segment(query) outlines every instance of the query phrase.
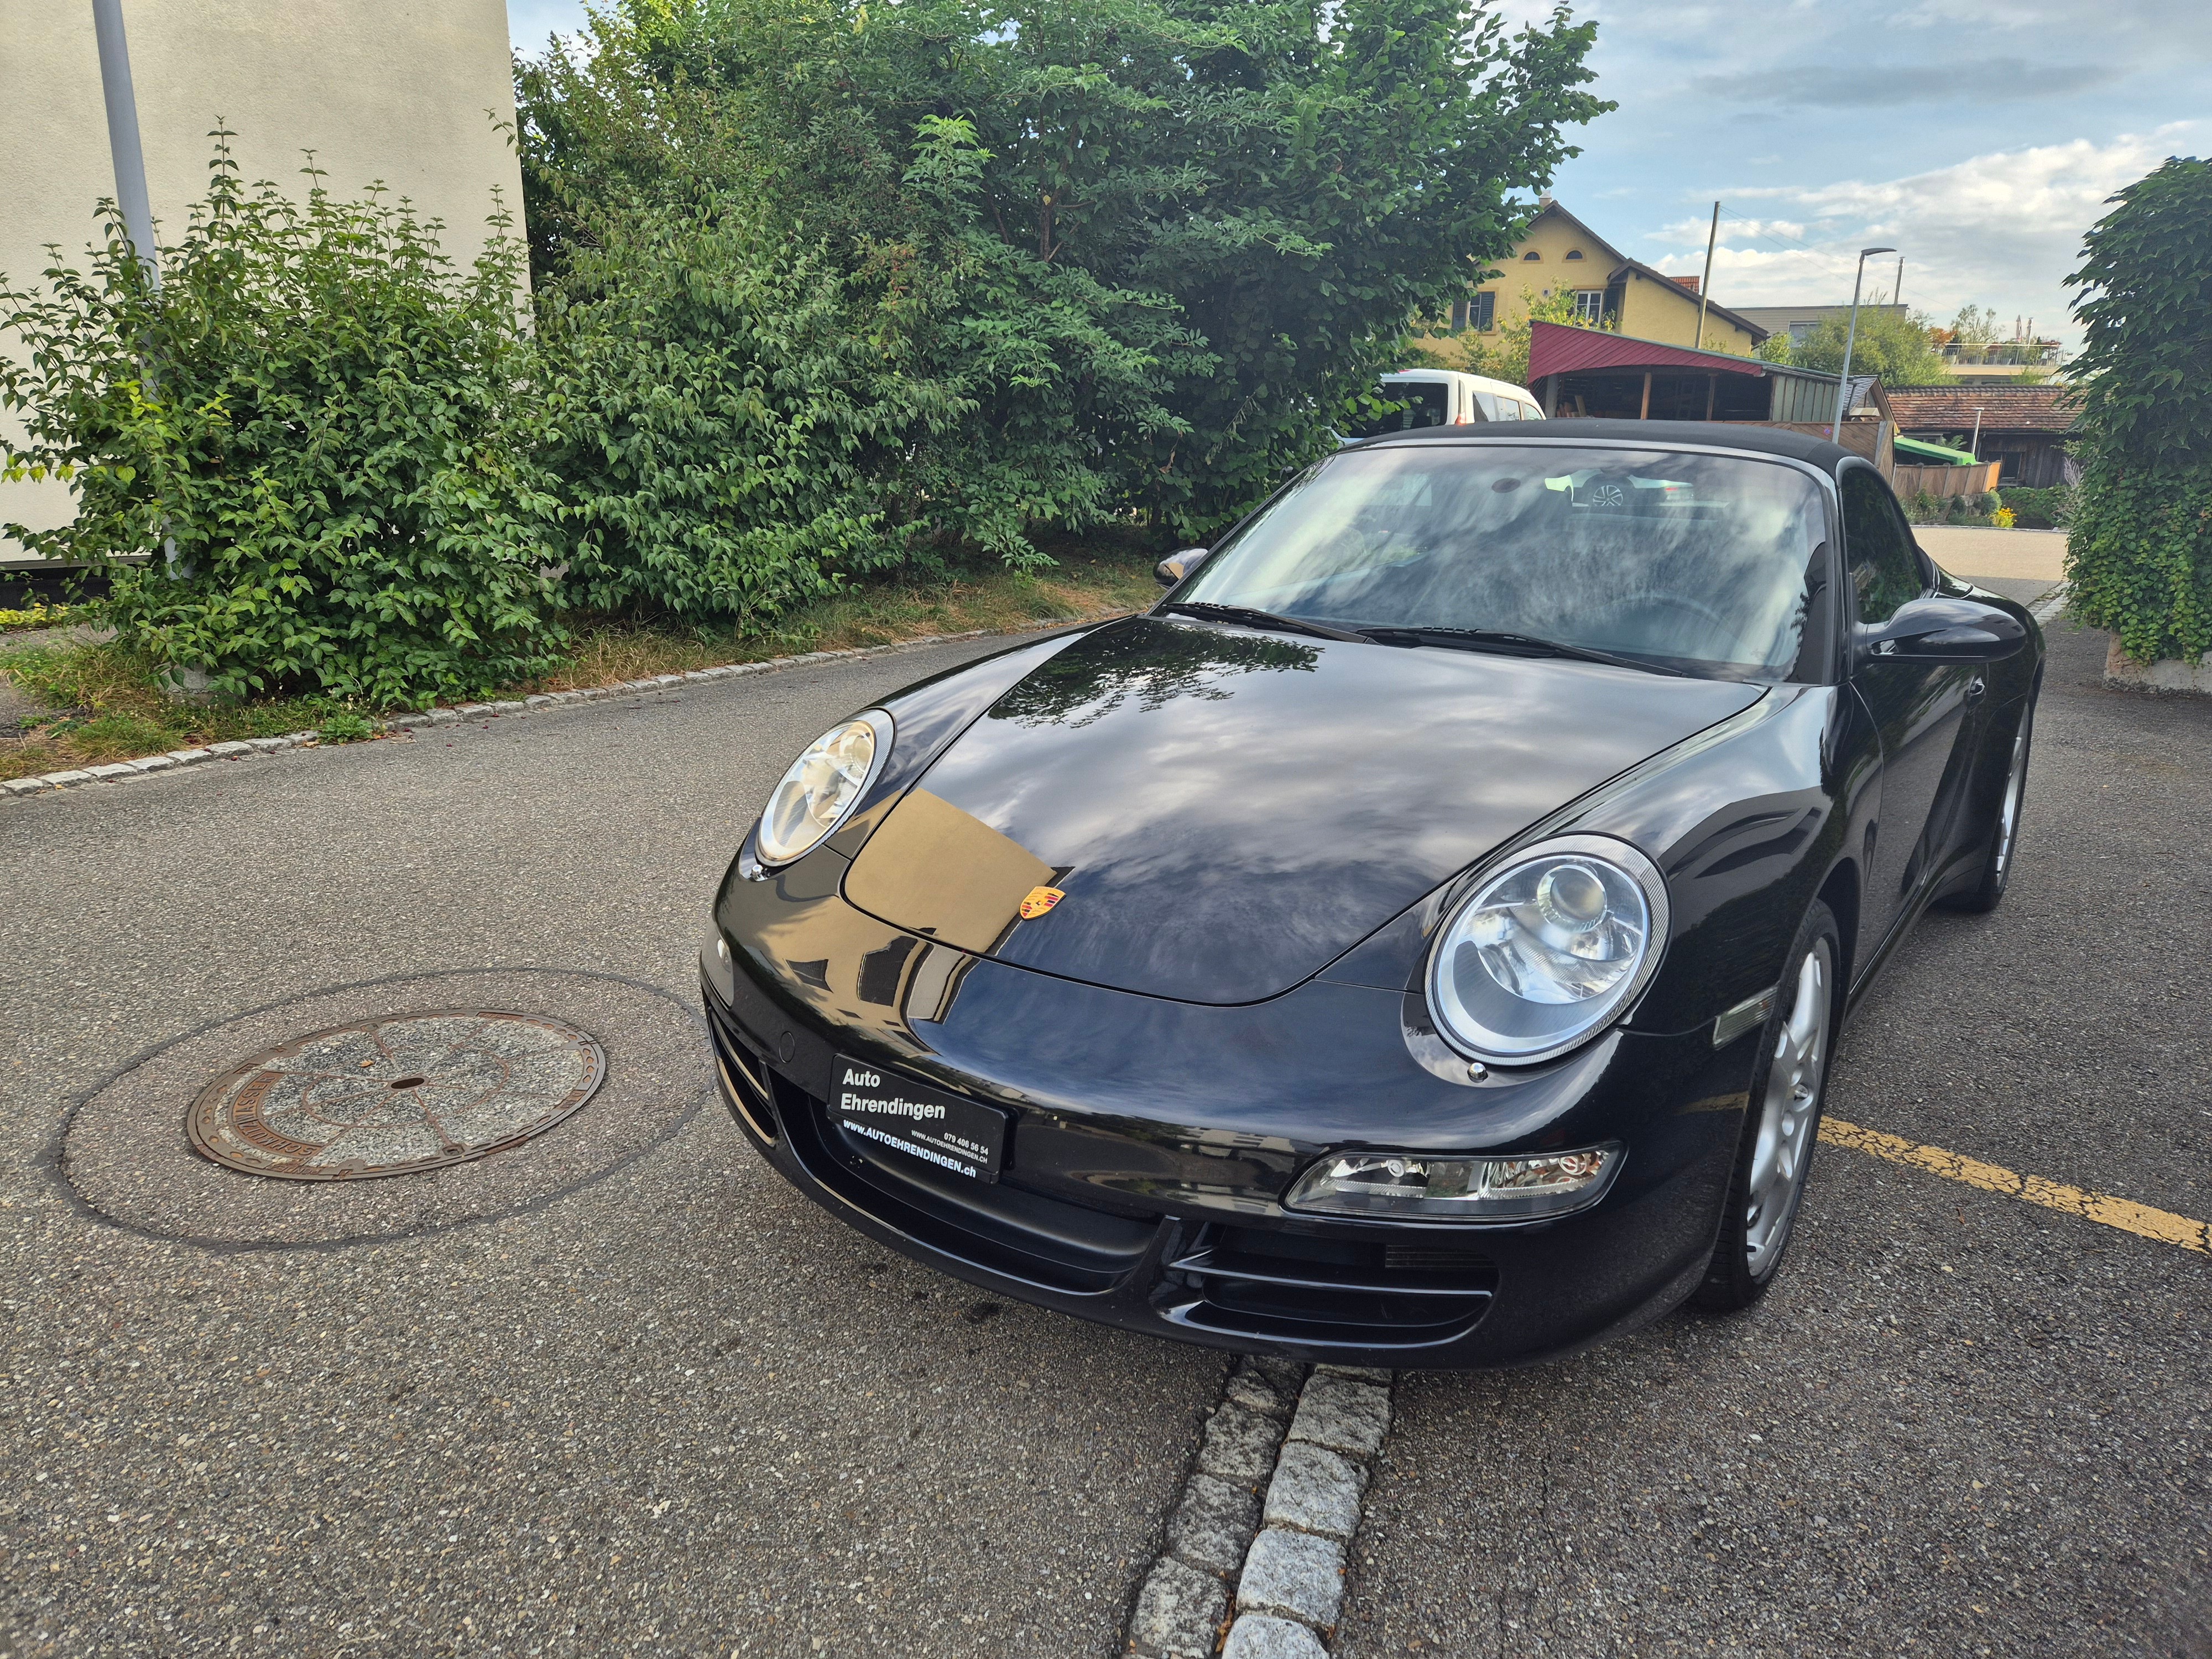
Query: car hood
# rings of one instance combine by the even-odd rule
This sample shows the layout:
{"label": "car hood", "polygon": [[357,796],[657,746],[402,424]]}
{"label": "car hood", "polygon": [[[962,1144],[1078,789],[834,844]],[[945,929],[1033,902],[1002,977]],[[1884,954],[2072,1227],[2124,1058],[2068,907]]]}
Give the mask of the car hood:
{"label": "car hood", "polygon": [[[1069,645],[1010,688],[939,757],[864,844],[844,880],[848,900],[883,921],[1012,964],[1126,990],[1207,1004],[1255,1002],[1298,984],[1425,894],[1534,822],[1654,753],[1756,702],[1761,689],[1553,659],[1329,641],[1196,621],[1143,617],[1111,625]],[[1026,920],[1022,901],[1036,888],[1059,888],[1066,896]]]}

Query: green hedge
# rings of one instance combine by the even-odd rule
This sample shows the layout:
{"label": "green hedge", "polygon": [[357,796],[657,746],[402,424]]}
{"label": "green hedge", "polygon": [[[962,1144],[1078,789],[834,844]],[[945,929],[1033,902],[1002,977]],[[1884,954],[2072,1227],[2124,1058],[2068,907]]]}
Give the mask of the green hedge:
{"label": "green hedge", "polygon": [[2212,649],[2212,334],[2204,319],[2212,308],[2212,162],[2178,156],[2116,195],[2117,207],[2086,235],[2083,266],[2067,279],[2086,296],[2075,307],[2087,341],[2071,371],[2083,385],[2087,463],[2070,524],[2067,564],[2076,616],[2116,634],[2128,654],[2143,663],[2164,658],[2193,659]]}
{"label": "green hedge", "polygon": [[36,553],[99,564],[156,550],[152,566],[115,565],[108,614],[127,639],[237,695],[301,688],[386,703],[422,703],[520,678],[549,660],[560,642],[545,566],[553,503],[528,455],[530,361],[515,310],[521,248],[498,234],[472,270],[459,272],[437,251],[436,228],[380,198],[343,203],[315,184],[301,206],[267,185],[245,187],[219,133],[210,192],[178,241],[161,249],[158,292],[131,255],[118,222],[85,272],[55,268],[42,292],[0,289],[0,322],[29,349],[0,355],[0,402],[21,414],[29,437],[5,448],[7,477],[65,478],[80,507],[72,523],[50,531],[6,528]]}
{"label": "green hedge", "polygon": [[2092,465],[2082,480],[2069,529],[2068,559],[2072,610],[2082,621],[2115,632],[2129,656],[2143,664],[2163,659],[2194,659],[2212,650],[2212,465],[2167,467],[2100,460]]}

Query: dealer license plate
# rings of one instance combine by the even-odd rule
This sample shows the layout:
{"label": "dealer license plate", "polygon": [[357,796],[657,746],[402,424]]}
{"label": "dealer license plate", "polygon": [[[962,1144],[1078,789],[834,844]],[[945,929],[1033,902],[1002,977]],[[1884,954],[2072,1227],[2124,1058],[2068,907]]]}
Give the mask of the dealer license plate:
{"label": "dealer license plate", "polygon": [[1002,1109],[956,1096],[876,1066],[841,1055],[829,1115],[846,1132],[922,1160],[956,1174],[984,1182],[995,1182],[1001,1170],[1010,1114]]}

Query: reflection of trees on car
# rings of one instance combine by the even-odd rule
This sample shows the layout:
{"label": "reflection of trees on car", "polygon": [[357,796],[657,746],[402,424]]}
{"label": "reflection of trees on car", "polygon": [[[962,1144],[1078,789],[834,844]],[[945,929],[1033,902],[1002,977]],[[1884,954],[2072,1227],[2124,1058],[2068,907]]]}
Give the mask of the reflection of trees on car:
{"label": "reflection of trees on car", "polygon": [[1311,672],[1317,658],[1316,647],[1282,639],[1226,633],[1213,629],[1141,619],[1103,631],[1081,654],[1063,652],[1002,696],[988,717],[1032,725],[1088,726],[1136,696],[1140,710],[1156,710],[1177,699],[1226,700],[1234,690],[1220,682],[1256,672]]}

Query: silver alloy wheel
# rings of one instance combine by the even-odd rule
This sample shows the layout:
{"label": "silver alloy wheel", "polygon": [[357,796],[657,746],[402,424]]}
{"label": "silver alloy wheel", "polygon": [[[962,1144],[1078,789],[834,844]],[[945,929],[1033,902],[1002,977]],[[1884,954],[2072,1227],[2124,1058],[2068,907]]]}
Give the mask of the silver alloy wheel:
{"label": "silver alloy wheel", "polygon": [[1786,1240],[1808,1169],[1831,1023],[1833,974],[1832,945],[1823,937],[1809,949],[1797,973],[1790,1013],[1781,1027],[1769,1072],[1748,1179],[1745,1236],[1748,1271],[1754,1280],[1765,1277]]}
{"label": "silver alloy wheel", "polygon": [[1999,884],[2005,879],[2014,839],[2020,809],[2024,792],[2025,767],[2030,722],[2030,711],[2024,711],[2016,737],[2001,809],[1994,860],[1994,872]]}

